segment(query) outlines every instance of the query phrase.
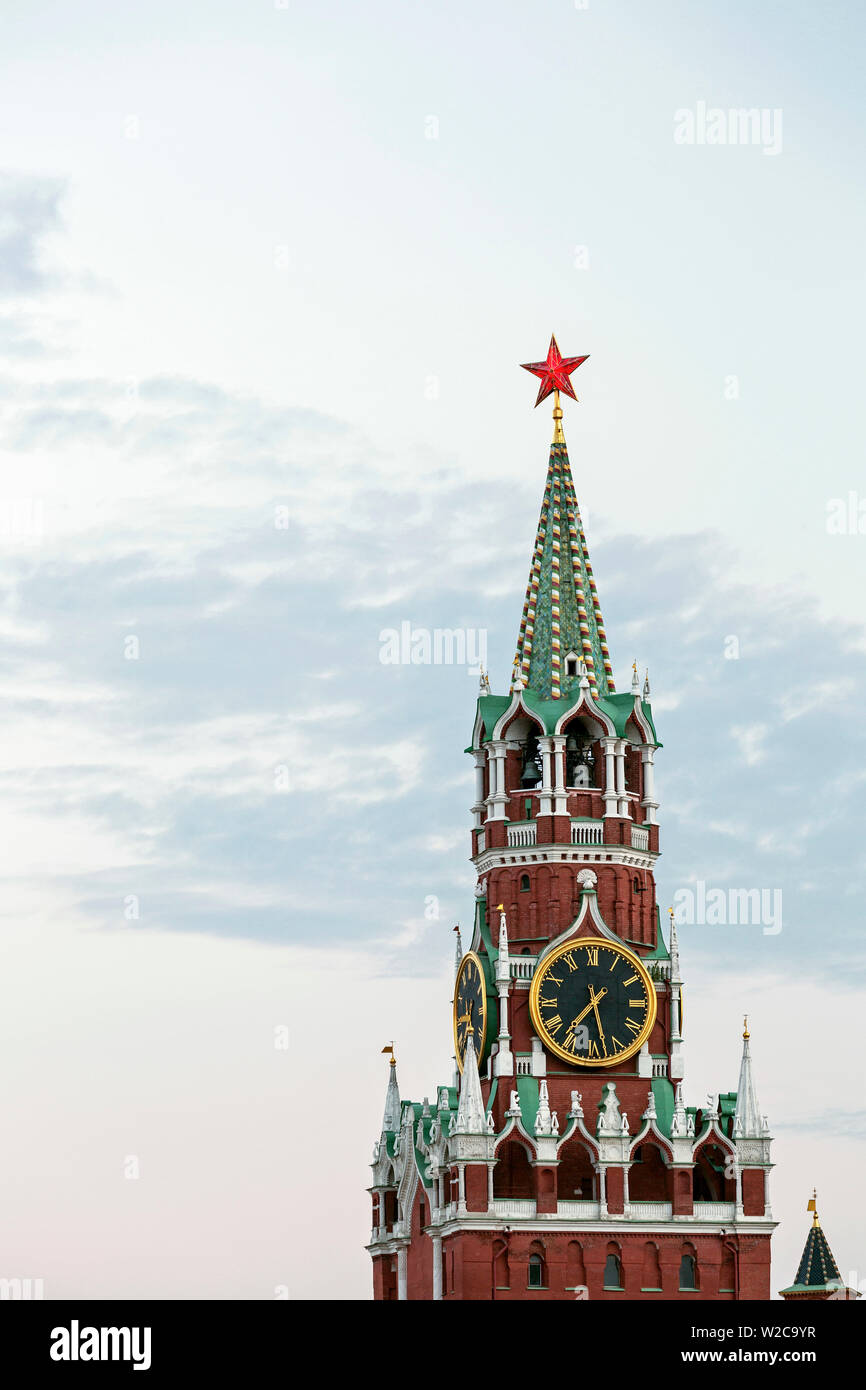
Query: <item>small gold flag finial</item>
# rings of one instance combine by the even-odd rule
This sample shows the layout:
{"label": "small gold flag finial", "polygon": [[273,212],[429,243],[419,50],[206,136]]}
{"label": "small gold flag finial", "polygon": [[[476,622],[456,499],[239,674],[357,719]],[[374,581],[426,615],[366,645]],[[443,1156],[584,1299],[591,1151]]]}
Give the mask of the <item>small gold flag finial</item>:
{"label": "small gold flag finial", "polygon": [[396,1058],[394,1054],[394,1044],[392,1039],[392,1042],[382,1048],[382,1054],[390,1054],[390,1065],[395,1066],[396,1064]]}
{"label": "small gold flag finial", "polygon": [[807,1212],[811,1212],[813,1215],[813,1226],[817,1227],[820,1225],[817,1212],[817,1195],[816,1188],[813,1188],[813,1194],[807,1205]]}
{"label": "small gold flag finial", "polygon": [[500,903],[496,908],[495,910],[500,912],[504,911],[504,904]]}
{"label": "small gold flag finial", "polygon": [[748,1017],[744,1015],[743,1026],[743,1039],[748,1041],[750,1034],[748,1027]]}

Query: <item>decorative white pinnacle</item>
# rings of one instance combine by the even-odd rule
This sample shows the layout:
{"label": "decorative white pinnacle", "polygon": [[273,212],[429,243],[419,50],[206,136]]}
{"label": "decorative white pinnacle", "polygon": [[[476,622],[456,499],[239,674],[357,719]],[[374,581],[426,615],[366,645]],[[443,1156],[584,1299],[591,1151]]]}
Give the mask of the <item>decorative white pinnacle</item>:
{"label": "decorative white pinnacle", "polygon": [[677,1082],[675,1094],[675,1103],[671,1127],[671,1138],[686,1137],[688,1132],[687,1115],[683,1100],[682,1082]]}
{"label": "decorative white pinnacle", "polygon": [[488,1131],[486,1115],[477,1064],[473,1033],[468,1032],[458,1109],[455,1124],[455,1133],[478,1135],[486,1135]]}
{"label": "decorative white pinnacle", "polygon": [[546,1079],[541,1079],[539,1083],[539,1103],[534,1130],[536,1137],[558,1135],[558,1120],[555,1112],[551,1112],[549,1102],[548,1085]]}
{"label": "decorative white pinnacle", "polygon": [[462,941],[459,924],[454,928],[456,936],[455,959],[455,982],[463,956]]}
{"label": "decorative white pinnacle", "polygon": [[760,1111],[752,1069],[749,1035],[747,1028],[744,1032],[742,1054],[734,1122],[734,1132],[736,1137],[758,1137],[766,1133]]}
{"label": "decorative white pinnacle", "polygon": [[670,926],[670,944],[669,949],[671,965],[670,974],[671,983],[682,983],[680,972],[680,960],[675,918],[672,908],[669,915]]}
{"label": "decorative white pinnacle", "polygon": [[496,979],[506,981],[510,980],[510,967],[506,915],[505,910],[500,910],[500,919],[498,949],[498,957],[496,969]]}
{"label": "decorative white pinnacle", "polygon": [[633,664],[631,690],[634,696],[640,696],[640,684],[637,669],[636,660]]}
{"label": "decorative white pinnacle", "polygon": [[480,676],[479,681],[480,694],[490,694],[490,685],[489,678],[483,667],[479,667]]}
{"label": "decorative white pinnacle", "polygon": [[649,700],[650,696],[650,685],[648,672],[648,668],[646,671],[643,689],[643,700]]}
{"label": "decorative white pinnacle", "polygon": [[400,1126],[401,1103],[397,1079],[396,1062],[392,1060],[389,1065],[389,1079],[382,1125],[382,1132],[398,1133]]}

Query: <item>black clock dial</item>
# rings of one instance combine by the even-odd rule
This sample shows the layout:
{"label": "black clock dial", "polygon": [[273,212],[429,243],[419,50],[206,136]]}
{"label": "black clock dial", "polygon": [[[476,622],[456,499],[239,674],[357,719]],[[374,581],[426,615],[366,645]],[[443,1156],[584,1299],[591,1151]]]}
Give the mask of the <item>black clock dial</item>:
{"label": "black clock dial", "polygon": [[480,1064],[485,1042],[487,1015],[487,1004],[483,971],[480,959],[474,952],[469,952],[462,958],[455,986],[453,1017],[455,1049],[459,1067],[462,1073],[468,1036],[472,1034],[476,1056]]}
{"label": "black clock dial", "polygon": [[656,993],[645,967],[631,952],[604,938],[580,938],[559,947],[535,972],[530,993],[530,1010],[533,1024],[547,1047],[564,1060],[578,1066],[611,1066],[632,1056],[649,1036],[656,1017]]}

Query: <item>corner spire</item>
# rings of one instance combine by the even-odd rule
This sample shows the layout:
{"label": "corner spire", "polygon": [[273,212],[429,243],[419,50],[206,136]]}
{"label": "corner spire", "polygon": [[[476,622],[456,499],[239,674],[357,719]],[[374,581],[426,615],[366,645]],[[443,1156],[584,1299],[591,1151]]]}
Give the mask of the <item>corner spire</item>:
{"label": "corner spire", "polygon": [[454,1128],[456,1133],[475,1135],[487,1135],[488,1128],[475,1051],[473,1034],[470,1029],[468,1033],[460,1091],[459,1104]]}
{"label": "corner spire", "polygon": [[767,1132],[760,1112],[752,1068],[752,1061],[750,1051],[750,1036],[747,1019],[744,1019],[743,1045],[733,1129],[735,1138],[758,1137]]}
{"label": "corner spire", "polygon": [[393,1053],[393,1043],[383,1049],[383,1053],[390,1052],[389,1077],[382,1126],[382,1132],[398,1133],[400,1126],[401,1104],[396,1071],[396,1059]]}
{"label": "corner spire", "polygon": [[614,683],[606,635],[561,424],[560,390],[577,400],[567,376],[587,357],[561,359],[553,339],[547,362],[523,365],[542,379],[537,403],[555,391],[554,436],[550,449],[548,471],[515,656],[516,673],[524,685],[545,699],[571,698],[576,695],[584,665],[594,699],[613,693]]}

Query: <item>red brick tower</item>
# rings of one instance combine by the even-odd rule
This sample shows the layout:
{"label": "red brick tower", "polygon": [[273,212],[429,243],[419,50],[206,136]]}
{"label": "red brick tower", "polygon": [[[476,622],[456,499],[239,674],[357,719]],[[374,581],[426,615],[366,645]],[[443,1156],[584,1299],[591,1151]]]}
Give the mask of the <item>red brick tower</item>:
{"label": "red brick tower", "polygon": [[554,437],[509,694],[494,695],[483,676],[471,744],[476,776],[471,856],[477,875],[475,919],[468,953],[458,959],[453,1006],[456,1063],[453,1086],[439,1086],[434,1103],[401,1101],[392,1064],[383,1125],[372,1165],[374,1295],[377,1299],[566,1300],[768,1299],[770,1295],[770,1134],[757,1102],[746,1028],[738,1090],[709,1096],[703,1106],[685,1106],[680,961],[673,917],[667,944],[661,931],[654,879],[660,839],[652,769],[658,747],[647,680],[616,694],[599,603],[562,430],[559,390],[573,394],[568,377],[584,358],[562,360],[553,341],[547,362],[529,365],[542,379],[539,401],[555,390]]}

